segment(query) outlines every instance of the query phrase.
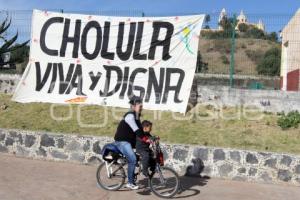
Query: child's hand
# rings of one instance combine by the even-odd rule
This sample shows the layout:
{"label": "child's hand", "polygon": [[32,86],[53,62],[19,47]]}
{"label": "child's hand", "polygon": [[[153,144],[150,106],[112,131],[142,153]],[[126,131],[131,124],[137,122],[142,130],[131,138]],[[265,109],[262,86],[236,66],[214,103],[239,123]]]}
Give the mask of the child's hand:
{"label": "child's hand", "polygon": [[152,142],[152,140],[150,139],[148,139],[144,142],[149,143],[151,144]]}
{"label": "child's hand", "polygon": [[152,136],[151,139],[152,143],[158,144],[160,139],[159,136]]}
{"label": "child's hand", "polygon": [[151,138],[145,137],[143,137],[142,140],[145,144],[146,143],[151,144],[152,142]]}

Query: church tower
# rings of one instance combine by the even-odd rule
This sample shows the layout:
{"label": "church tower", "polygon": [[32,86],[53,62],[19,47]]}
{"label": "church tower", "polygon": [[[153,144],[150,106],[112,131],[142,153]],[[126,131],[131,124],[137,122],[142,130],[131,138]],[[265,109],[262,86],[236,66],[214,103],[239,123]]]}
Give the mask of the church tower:
{"label": "church tower", "polygon": [[223,19],[226,18],[227,18],[227,13],[225,9],[226,8],[223,8],[219,16],[219,20],[218,21],[219,27],[218,28],[219,30],[223,30],[223,28],[220,24]]}
{"label": "church tower", "polygon": [[240,13],[240,14],[237,18],[239,24],[242,23],[247,23],[247,18],[242,9]]}
{"label": "church tower", "polygon": [[260,18],[259,21],[257,25],[257,28],[263,31],[265,31],[265,26],[262,20]]}

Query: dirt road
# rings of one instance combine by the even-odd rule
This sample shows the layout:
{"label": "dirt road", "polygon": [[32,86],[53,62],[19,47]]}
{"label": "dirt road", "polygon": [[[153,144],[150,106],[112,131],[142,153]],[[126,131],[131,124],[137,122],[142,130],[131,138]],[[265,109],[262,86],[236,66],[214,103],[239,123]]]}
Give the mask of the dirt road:
{"label": "dirt road", "polygon": [[[69,163],[44,161],[20,158],[10,155],[0,153],[0,199],[3,200],[97,200],[116,199],[120,200],[133,199],[157,199],[147,189],[143,189],[136,191],[129,191],[125,189],[115,192],[107,192],[97,187],[95,177],[96,166],[88,166]],[[182,199],[227,200],[299,200],[300,196],[300,187],[260,184],[212,179],[205,180],[198,178],[193,178],[181,177],[183,186],[185,190],[174,198]]]}

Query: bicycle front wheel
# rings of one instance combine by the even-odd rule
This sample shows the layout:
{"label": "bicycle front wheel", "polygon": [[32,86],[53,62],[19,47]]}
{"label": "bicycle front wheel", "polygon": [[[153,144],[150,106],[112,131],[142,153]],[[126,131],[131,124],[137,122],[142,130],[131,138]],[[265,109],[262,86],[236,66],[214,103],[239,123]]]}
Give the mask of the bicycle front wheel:
{"label": "bicycle front wheel", "polygon": [[156,172],[150,180],[149,178],[149,183],[151,191],[156,195],[161,198],[170,198],[177,194],[179,187],[180,183],[179,182],[179,177],[177,173],[171,168],[167,167],[162,167],[158,166]]}
{"label": "bicycle front wheel", "polygon": [[103,162],[98,168],[97,170],[96,177],[98,185],[102,188],[106,190],[114,191],[120,189],[123,185],[125,181],[126,176],[125,173],[123,166],[117,163],[111,163]]}

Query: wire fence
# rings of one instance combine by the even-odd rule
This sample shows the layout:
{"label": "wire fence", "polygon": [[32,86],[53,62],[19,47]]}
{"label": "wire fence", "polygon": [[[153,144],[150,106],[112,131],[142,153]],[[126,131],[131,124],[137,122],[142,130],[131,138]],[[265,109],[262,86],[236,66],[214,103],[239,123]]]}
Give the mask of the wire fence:
{"label": "wire fence", "polygon": [[[292,14],[245,14],[243,13],[235,15],[232,13],[221,14],[217,12],[208,14],[204,23],[199,44],[199,49],[197,66],[196,72],[208,80],[218,78],[224,80],[219,83],[242,88],[267,89],[279,89],[280,85],[281,41],[280,32],[292,17]],[[0,22],[4,20],[7,15],[12,19],[11,26],[6,33],[5,37],[10,37],[18,32],[18,43],[25,41],[30,39],[31,21],[32,10],[21,10],[16,11],[0,11]],[[173,16],[197,14],[201,14],[201,12],[197,13],[146,13],[141,10],[127,10],[97,11],[70,11],[57,9],[52,11],[71,13],[76,13],[94,15],[117,16],[145,17],[154,16]],[[265,60],[268,55],[273,56],[274,60]],[[22,70],[10,70],[11,73],[22,72]],[[0,73],[8,72],[9,70],[0,69]],[[237,24],[233,24],[235,18]],[[235,35],[233,38],[233,31]],[[270,66],[267,66],[268,62]]]}

